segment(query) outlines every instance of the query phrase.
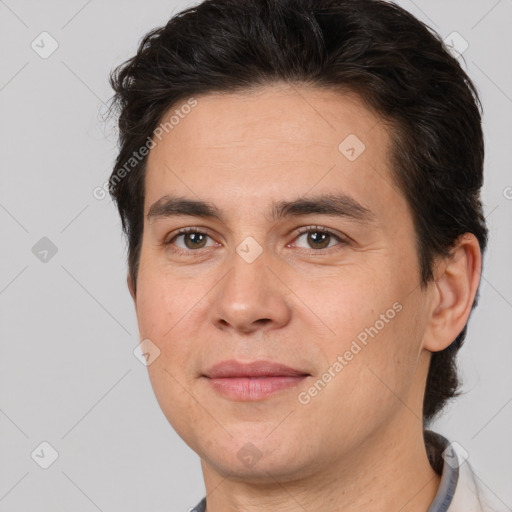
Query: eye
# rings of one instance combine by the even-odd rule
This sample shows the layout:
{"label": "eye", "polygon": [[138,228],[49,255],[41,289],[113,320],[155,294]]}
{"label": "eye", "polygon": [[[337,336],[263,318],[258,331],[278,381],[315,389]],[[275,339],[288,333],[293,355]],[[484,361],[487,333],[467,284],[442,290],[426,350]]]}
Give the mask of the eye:
{"label": "eye", "polygon": [[[207,245],[208,238],[212,238],[206,233],[196,228],[183,228],[166,243],[166,245],[175,245],[179,249],[186,251],[201,249],[214,245],[215,243]],[[175,241],[182,239],[180,244]]]}
{"label": "eye", "polygon": [[[299,235],[295,240],[300,240],[302,237],[309,246],[305,248],[310,248],[317,250],[327,249],[336,245],[345,245],[349,242],[342,237],[327,229],[319,226],[314,226],[310,227],[304,228],[299,231]],[[331,243],[336,241],[338,243]]]}
{"label": "eye", "polygon": [[[310,226],[299,230],[299,234],[291,245],[307,249],[313,249],[313,252],[318,252],[339,245],[343,246],[349,243],[348,239],[326,228],[319,226]],[[194,227],[187,227],[180,230],[164,243],[167,246],[172,246],[175,252],[189,253],[215,246],[220,245],[211,238],[205,231]],[[306,246],[296,243],[302,239]]]}

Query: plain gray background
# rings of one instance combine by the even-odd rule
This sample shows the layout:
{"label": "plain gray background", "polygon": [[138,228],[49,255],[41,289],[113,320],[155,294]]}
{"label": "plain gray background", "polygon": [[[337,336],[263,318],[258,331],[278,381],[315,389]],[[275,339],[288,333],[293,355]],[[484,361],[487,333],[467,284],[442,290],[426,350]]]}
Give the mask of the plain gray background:
{"label": "plain gray background", "polygon": [[[183,443],[164,418],[151,389],[146,369],[132,353],[139,341],[134,311],[126,285],[125,246],[117,213],[108,197],[100,201],[93,196],[93,189],[106,183],[116,154],[116,132],[113,124],[100,121],[111,92],[106,78],[112,68],[134,54],[141,36],[193,2],[173,1],[56,1],[0,0],[0,33],[2,52],[0,72],[1,179],[0,198],[0,346],[0,511],[184,511],[198,503],[205,491],[198,456]],[[398,2],[445,37],[456,31],[468,43],[463,62],[482,95],[486,144],[486,180],[483,196],[491,237],[486,257],[479,305],[470,320],[469,334],[460,356],[464,395],[451,405],[434,428],[465,448],[481,483],[512,509],[512,447],[509,440],[512,424],[511,334],[512,330],[512,243],[510,238],[512,209],[512,65],[512,0],[434,1],[419,0]],[[39,465],[50,461],[51,451],[41,442],[48,442],[58,453],[58,459],[45,470]],[[58,43],[57,51],[43,59],[39,53],[49,52]]]}

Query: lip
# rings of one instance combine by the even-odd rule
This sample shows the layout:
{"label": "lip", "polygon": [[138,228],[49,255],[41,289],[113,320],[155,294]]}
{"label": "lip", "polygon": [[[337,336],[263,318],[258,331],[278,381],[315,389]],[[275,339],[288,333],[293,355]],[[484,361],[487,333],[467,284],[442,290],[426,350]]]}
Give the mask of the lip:
{"label": "lip", "polygon": [[256,361],[249,363],[241,363],[234,360],[228,360],[217,364],[208,369],[203,376],[215,391],[231,399],[241,401],[261,400],[280,391],[294,387],[310,375],[307,372],[269,361]]}
{"label": "lip", "polygon": [[235,360],[227,360],[214,365],[204,372],[204,376],[214,379],[217,378],[229,378],[244,377],[248,378],[265,377],[295,377],[309,375],[307,372],[292,368],[286,365],[263,360],[246,363],[242,363]]}

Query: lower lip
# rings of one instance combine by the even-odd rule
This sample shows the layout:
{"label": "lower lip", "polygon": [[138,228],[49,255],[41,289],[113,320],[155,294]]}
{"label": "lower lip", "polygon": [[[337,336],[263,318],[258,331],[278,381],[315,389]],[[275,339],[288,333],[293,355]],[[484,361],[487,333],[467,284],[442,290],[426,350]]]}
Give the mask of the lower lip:
{"label": "lower lip", "polygon": [[290,376],[277,377],[231,378],[206,378],[211,386],[219,393],[235,400],[261,400],[279,391],[295,387],[307,377],[307,375],[294,377]]}

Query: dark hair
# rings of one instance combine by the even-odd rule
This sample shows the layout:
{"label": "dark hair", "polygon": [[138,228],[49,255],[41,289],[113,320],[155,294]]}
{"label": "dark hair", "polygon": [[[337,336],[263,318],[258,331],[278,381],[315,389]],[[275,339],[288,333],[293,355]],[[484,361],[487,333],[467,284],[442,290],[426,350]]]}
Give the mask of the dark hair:
{"label": "dark hair", "polygon": [[[134,152],[145,146],[168,109],[193,96],[219,92],[240,92],[279,83],[305,85],[344,92],[354,92],[389,124],[392,143],[390,158],[395,183],[407,199],[414,220],[422,288],[433,279],[433,267],[436,257],[447,255],[459,237],[467,232],[474,233],[484,253],[488,236],[479,195],[483,180],[484,145],[481,124],[481,104],[475,87],[456,59],[449,53],[438,35],[408,12],[394,4],[379,0],[208,0],[185,10],[172,17],[165,26],[151,31],[142,40],[135,56],[113,71],[109,80],[115,92],[112,103],[119,111],[119,153],[109,182],[110,192],[118,207],[128,242],[129,273],[136,287],[143,223],[145,158],[133,159]],[[429,423],[449,399],[457,395],[458,381],[455,358],[466,334],[467,325],[447,349],[432,354],[423,407],[425,425]]]}

